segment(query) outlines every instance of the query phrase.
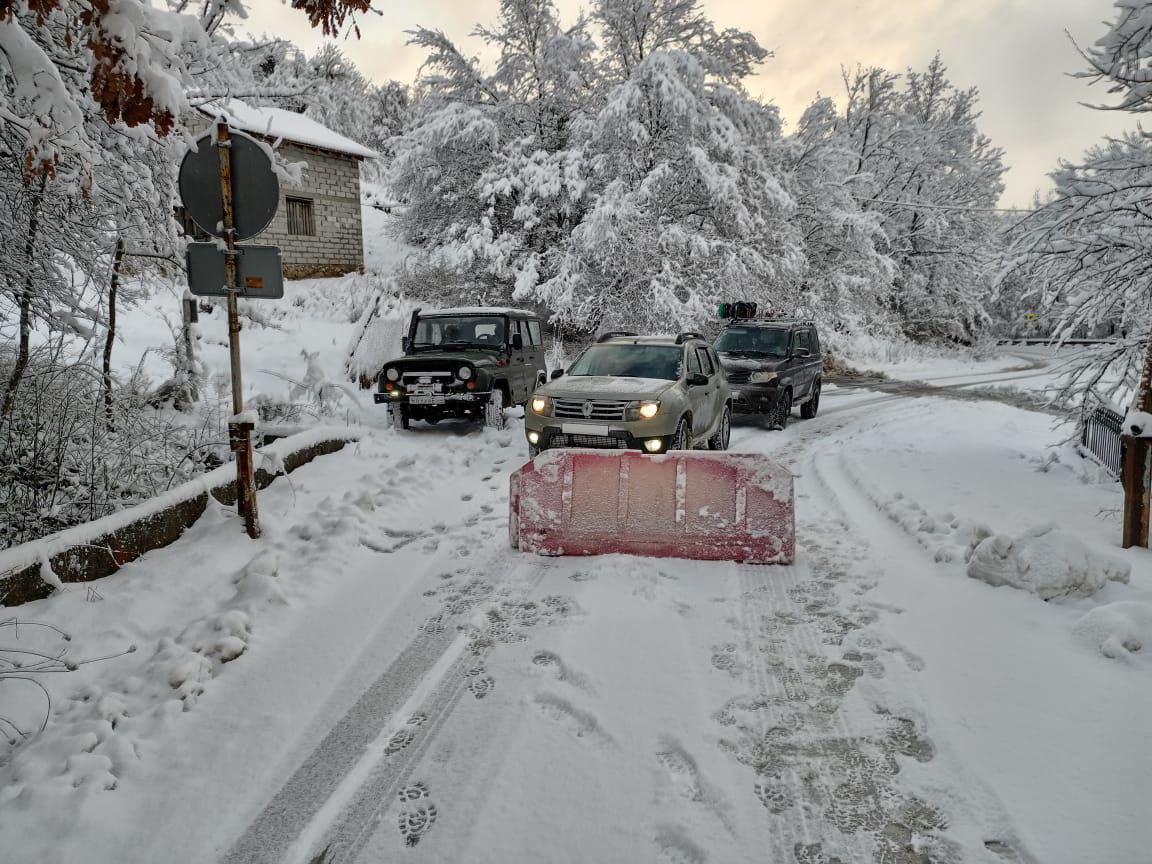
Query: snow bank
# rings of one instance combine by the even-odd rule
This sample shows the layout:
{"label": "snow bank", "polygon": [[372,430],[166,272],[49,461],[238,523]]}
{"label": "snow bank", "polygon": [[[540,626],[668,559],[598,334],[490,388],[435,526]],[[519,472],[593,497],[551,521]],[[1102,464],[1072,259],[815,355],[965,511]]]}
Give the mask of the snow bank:
{"label": "snow bank", "polygon": [[1098,651],[1106,657],[1114,659],[1123,659],[1142,652],[1147,645],[1152,645],[1152,604],[1133,601],[1122,601],[1100,606],[1088,612],[1076,622],[1073,632],[1078,640]]}
{"label": "snow bank", "polygon": [[970,557],[967,570],[969,577],[996,586],[1009,586],[1025,590],[1047,600],[1059,597],[1087,597],[1097,592],[1109,581],[1128,583],[1131,565],[1094,552],[1077,539],[1061,532],[1052,525],[1044,525],[1015,538],[1002,534],[987,537],[977,545]]}
{"label": "snow bank", "polygon": [[406,335],[412,312],[423,304],[396,294],[394,287],[390,282],[387,289],[390,293],[381,292],[374,303],[365,310],[357,324],[346,350],[345,370],[349,377],[363,381],[373,381],[385,363],[402,355],[401,338]]}
{"label": "snow bank", "polygon": [[[146,520],[160,517],[164,512],[187,504],[233,482],[235,475],[235,465],[228,463],[140,504],[83,524],[74,526],[41,539],[0,551],[0,587],[8,579],[32,567],[39,567],[40,578],[52,585],[60,587],[60,581],[53,569],[53,562],[59,563],[59,556],[79,547],[106,549],[114,558],[125,550],[111,548],[109,538]],[[273,475],[285,473],[285,459],[326,442],[356,440],[365,434],[365,430],[352,427],[319,427],[303,433],[279,440],[256,452],[255,468]],[[110,573],[123,561],[114,561]]]}

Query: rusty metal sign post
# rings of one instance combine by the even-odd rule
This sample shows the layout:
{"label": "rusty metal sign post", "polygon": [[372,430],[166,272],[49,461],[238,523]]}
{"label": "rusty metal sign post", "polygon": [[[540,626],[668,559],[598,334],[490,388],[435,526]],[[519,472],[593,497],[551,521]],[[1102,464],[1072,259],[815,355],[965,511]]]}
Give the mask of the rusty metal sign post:
{"label": "rusty metal sign post", "polygon": [[228,321],[232,391],[234,416],[228,427],[230,448],[235,455],[237,469],[236,492],[237,506],[250,538],[261,536],[254,478],[252,439],[253,423],[243,421],[244,410],[239,335],[238,296],[254,299],[279,299],[284,295],[280,250],[273,246],[243,245],[239,243],[265,231],[279,207],[279,185],[266,147],[244,133],[231,130],[225,119],[217,120],[213,133],[199,137],[196,148],[184,155],[179,174],[180,196],[186,212],[202,231],[223,240],[223,249],[213,243],[188,243],[187,258],[189,292],[198,296],[226,296]]}
{"label": "rusty metal sign post", "polygon": [[233,194],[230,131],[227,122],[219,121],[216,128],[221,199],[223,204],[222,229],[226,246],[225,251],[228,325],[231,370],[231,384],[234,417],[228,427],[230,448],[234,452],[237,469],[236,491],[238,512],[242,515],[247,535],[254,539],[261,535],[253,467],[254,463],[251,435],[255,424],[239,421],[244,409],[240,352],[240,326],[238,314],[238,294],[240,290],[237,277],[236,244],[233,209]]}

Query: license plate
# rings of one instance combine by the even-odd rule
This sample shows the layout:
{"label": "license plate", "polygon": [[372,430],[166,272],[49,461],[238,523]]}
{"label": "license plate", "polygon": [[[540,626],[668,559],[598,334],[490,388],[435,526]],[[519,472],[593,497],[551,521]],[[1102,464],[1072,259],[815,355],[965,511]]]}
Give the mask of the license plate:
{"label": "license plate", "polygon": [[413,395],[408,400],[411,405],[438,405],[445,404],[445,397],[432,395]]}
{"label": "license plate", "polygon": [[608,434],[610,426],[606,425],[598,425],[571,423],[563,423],[561,428],[562,434],[577,435],[582,435],[603,436]]}

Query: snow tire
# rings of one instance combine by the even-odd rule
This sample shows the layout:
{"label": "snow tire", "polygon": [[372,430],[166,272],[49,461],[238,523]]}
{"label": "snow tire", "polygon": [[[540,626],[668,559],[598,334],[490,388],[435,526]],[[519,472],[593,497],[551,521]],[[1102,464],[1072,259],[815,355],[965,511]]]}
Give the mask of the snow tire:
{"label": "snow tire", "polygon": [[800,415],[802,419],[811,419],[815,418],[818,412],[822,383],[818,378],[813,385],[813,391],[808,401],[803,404],[800,409]]}

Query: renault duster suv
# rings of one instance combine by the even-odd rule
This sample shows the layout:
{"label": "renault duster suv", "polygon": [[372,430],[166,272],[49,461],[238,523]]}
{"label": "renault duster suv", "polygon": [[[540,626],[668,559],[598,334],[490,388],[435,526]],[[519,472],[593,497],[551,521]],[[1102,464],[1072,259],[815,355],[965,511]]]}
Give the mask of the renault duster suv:
{"label": "renault duster suv", "polygon": [[677,449],[689,449],[705,443],[713,450],[727,450],[730,434],[731,394],[714,348],[698,334],[686,333],[676,337],[643,337],[625,333],[608,333],[586,349],[565,371],[553,371],[551,382],[535,391],[525,411],[525,430],[531,455],[556,447],[583,447],[638,450],[654,454]]}

